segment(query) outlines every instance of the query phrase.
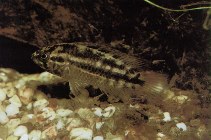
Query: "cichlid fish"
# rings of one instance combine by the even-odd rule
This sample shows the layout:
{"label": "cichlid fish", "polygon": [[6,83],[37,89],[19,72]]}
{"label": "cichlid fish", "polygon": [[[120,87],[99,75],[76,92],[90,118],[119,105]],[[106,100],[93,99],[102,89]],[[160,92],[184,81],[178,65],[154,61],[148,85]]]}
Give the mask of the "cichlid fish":
{"label": "cichlid fish", "polygon": [[38,51],[32,54],[32,58],[34,62],[47,71],[63,78],[70,83],[71,91],[74,95],[78,95],[80,92],[80,90],[90,85],[100,89],[105,93],[114,97],[122,100],[126,100],[133,95],[142,95],[146,93],[157,93],[162,92],[166,85],[166,77],[165,75],[150,71],[141,71],[141,67],[144,65],[142,61],[135,57],[119,51],[107,45],[100,45],[92,43],[75,42],[73,43],[63,43],[45,47]]}

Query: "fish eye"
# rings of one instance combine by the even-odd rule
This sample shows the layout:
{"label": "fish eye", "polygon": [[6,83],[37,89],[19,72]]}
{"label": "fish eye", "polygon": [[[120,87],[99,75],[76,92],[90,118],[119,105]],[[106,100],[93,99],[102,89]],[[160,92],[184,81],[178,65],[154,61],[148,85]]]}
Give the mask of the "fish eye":
{"label": "fish eye", "polygon": [[47,54],[42,54],[40,55],[41,59],[46,59],[47,58]]}

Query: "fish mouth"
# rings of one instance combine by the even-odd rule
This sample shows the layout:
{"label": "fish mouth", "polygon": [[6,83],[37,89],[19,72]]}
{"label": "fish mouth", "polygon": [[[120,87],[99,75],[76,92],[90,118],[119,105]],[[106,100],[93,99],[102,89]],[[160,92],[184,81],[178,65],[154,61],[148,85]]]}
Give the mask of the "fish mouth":
{"label": "fish mouth", "polygon": [[31,59],[35,62],[34,63],[39,65],[39,60],[37,52],[35,52],[31,55]]}
{"label": "fish mouth", "polygon": [[31,55],[31,59],[35,62],[37,60],[37,56],[38,56],[36,52],[35,52]]}
{"label": "fish mouth", "polygon": [[31,56],[31,59],[34,60],[36,55],[35,51]]}

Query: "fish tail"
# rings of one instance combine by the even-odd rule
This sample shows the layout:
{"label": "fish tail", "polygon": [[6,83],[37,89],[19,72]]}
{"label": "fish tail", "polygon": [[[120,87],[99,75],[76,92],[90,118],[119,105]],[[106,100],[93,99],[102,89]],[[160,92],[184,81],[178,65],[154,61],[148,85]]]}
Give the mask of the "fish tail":
{"label": "fish tail", "polygon": [[156,72],[150,71],[143,71],[145,72],[141,72],[142,78],[143,78],[145,82],[143,86],[143,90],[146,92],[155,93],[153,94],[158,94],[163,92],[169,88],[167,79],[167,75]]}
{"label": "fish tail", "polygon": [[166,95],[161,93],[165,93],[165,91],[169,89],[169,87],[167,79],[167,75],[156,72],[150,71],[144,71],[140,72],[141,77],[139,77],[145,81],[143,85],[138,87],[132,95],[129,101],[130,104],[139,103],[143,103],[152,104],[156,106],[160,106],[163,102],[163,100],[165,96]]}

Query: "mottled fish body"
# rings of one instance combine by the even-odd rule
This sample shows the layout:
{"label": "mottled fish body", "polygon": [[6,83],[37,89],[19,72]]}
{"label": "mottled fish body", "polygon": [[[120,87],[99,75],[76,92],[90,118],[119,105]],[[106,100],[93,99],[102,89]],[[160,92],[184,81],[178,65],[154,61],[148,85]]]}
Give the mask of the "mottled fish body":
{"label": "mottled fish body", "polygon": [[32,57],[35,62],[44,69],[49,72],[55,74],[64,78],[70,83],[72,92],[75,95],[79,94],[81,89],[85,88],[86,86],[91,85],[95,87],[100,89],[107,94],[125,100],[132,94],[138,94],[142,92],[150,92],[157,93],[162,91],[166,82],[166,77],[160,74],[153,72],[148,72],[140,71],[141,66],[143,65],[141,61],[135,57],[119,51],[106,45],[100,45],[92,43],[75,42],[73,43],[64,43],[53,45],[54,46],[45,47],[38,51],[34,53]]}

